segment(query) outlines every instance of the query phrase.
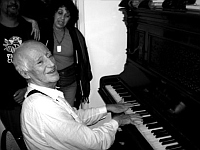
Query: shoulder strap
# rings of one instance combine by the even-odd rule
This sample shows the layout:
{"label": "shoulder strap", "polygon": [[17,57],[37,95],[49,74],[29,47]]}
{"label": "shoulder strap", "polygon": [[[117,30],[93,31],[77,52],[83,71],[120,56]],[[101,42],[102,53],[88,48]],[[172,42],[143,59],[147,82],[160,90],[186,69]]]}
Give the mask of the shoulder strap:
{"label": "shoulder strap", "polygon": [[44,95],[47,95],[42,92],[35,89],[31,91],[30,91],[27,96],[27,97],[35,93],[40,93]]}

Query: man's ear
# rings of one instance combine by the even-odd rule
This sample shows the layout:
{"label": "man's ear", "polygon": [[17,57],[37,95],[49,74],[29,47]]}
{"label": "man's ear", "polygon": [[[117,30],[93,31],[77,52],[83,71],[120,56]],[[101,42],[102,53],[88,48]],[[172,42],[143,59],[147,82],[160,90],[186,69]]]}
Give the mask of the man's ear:
{"label": "man's ear", "polygon": [[23,71],[19,71],[20,75],[24,77],[26,79],[30,79],[30,77],[28,73],[29,72]]}

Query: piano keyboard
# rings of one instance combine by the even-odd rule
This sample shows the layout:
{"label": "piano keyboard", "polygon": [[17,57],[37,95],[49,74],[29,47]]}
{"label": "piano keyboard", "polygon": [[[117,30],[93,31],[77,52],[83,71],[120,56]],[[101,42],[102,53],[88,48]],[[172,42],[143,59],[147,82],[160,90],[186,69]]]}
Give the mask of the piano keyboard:
{"label": "piano keyboard", "polygon": [[137,102],[132,96],[123,86],[118,84],[119,85],[106,85],[105,87],[108,91],[109,93],[117,103],[126,102],[130,102],[134,104],[134,107],[130,109],[126,112],[127,114],[134,113],[140,114],[141,117],[142,115],[143,122],[135,125],[138,130],[146,140],[151,146],[154,150],[185,150],[182,145],[180,145],[178,141],[157,121],[149,112],[142,107],[140,103]]}

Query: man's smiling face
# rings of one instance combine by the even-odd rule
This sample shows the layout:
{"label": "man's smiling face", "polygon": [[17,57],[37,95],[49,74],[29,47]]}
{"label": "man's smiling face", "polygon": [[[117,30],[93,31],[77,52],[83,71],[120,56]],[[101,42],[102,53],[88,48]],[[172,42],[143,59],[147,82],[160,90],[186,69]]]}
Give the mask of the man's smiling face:
{"label": "man's smiling face", "polygon": [[34,83],[38,85],[45,86],[49,84],[50,83],[54,83],[58,81],[59,77],[55,63],[55,59],[47,48],[43,46],[39,47],[37,47],[29,51],[27,55],[27,64],[29,69],[28,73],[30,77],[32,83]]}
{"label": "man's smiling face", "polygon": [[1,0],[0,5],[1,13],[5,14],[9,17],[17,17],[19,13],[20,5],[20,4],[19,0]]}

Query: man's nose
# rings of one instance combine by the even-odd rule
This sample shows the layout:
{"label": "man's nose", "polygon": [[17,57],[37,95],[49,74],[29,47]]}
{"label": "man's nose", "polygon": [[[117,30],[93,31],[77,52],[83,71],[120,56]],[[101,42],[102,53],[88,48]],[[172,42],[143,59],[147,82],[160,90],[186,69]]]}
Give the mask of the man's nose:
{"label": "man's nose", "polygon": [[47,61],[49,66],[55,66],[55,61],[52,59],[48,58]]}

